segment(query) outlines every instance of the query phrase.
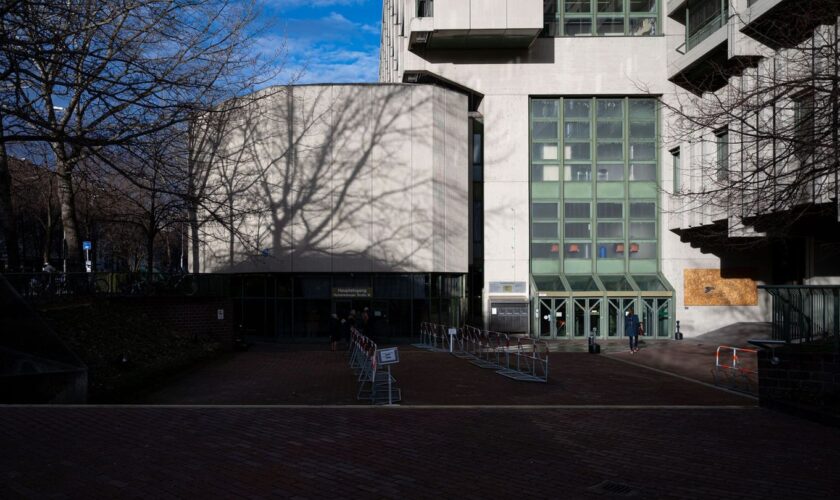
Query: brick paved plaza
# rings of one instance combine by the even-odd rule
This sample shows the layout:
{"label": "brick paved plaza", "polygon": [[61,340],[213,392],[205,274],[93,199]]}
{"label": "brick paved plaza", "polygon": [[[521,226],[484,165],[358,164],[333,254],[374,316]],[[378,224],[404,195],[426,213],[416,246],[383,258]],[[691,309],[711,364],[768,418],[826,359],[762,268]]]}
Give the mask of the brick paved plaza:
{"label": "brick paved plaza", "polygon": [[840,493],[840,430],[756,407],[756,400],[602,356],[579,353],[552,353],[552,377],[548,384],[517,383],[445,354],[404,349],[394,373],[405,394],[404,406],[390,408],[355,406],[353,377],[342,354],[310,349],[287,351],[274,348],[240,353],[194,370],[134,401],[145,405],[66,407],[0,407],[0,498],[230,497],[331,498],[620,498],[625,495],[640,498],[837,498]]}

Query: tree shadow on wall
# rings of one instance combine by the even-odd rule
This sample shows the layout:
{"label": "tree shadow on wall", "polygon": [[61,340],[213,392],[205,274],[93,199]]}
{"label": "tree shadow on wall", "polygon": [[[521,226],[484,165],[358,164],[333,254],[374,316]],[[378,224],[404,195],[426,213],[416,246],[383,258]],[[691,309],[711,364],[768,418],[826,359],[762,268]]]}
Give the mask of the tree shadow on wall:
{"label": "tree shadow on wall", "polygon": [[220,138],[223,143],[213,158],[212,209],[205,211],[202,254],[204,271],[249,272],[281,272],[466,271],[468,229],[468,129],[466,97],[437,87],[402,85],[323,85],[287,87],[240,109]]}

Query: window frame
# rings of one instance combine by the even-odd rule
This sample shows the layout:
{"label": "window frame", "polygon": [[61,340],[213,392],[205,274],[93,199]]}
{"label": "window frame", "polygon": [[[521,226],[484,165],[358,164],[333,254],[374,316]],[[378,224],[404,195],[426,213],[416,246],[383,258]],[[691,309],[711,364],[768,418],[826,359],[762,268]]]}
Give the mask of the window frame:
{"label": "window frame", "polygon": [[[606,37],[627,36],[631,37],[644,36],[662,36],[662,12],[664,0],[655,0],[654,12],[638,12],[632,11],[633,0],[619,0],[621,10],[599,11],[600,2],[605,0],[589,0],[589,11],[585,12],[574,11],[566,12],[566,0],[547,0],[553,3],[553,9],[544,1],[544,28],[539,37],[545,38],[568,37]],[[623,31],[610,33],[599,33],[599,20],[622,18]],[[589,25],[588,32],[568,34],[566,27],[566,20],[575,20],[588,21]],[[634,34],[632,28],[634,20],[654,19],[650,34]]]}

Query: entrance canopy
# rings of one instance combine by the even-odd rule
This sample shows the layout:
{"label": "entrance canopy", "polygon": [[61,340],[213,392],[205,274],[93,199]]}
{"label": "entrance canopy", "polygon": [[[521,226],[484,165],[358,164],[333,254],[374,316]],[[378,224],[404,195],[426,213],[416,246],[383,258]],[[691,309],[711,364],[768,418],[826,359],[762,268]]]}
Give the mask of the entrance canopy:
{"label": "entrance canopy", "polygon": [[580,339],[590,336],[598,338],[620,338],[624,336],[625,316],[632,310],[638,315],[645,329],[643,335],[650,338],[671,338],[674,331],[674,290],[664,277],[659,274],[560,274],[556,275],[532,275],[532,332],[538,337],[558,339]]}
{"label": "entrance canopy", "polygon": [[537,275],[533,276],[534,294],[541,297],[562,296],[644,296],[673,296],[673,289],[664,277],[658,274],[642,275],[621,274],[615,275],[599,274],[591,275],[555,275],[549,276]]}

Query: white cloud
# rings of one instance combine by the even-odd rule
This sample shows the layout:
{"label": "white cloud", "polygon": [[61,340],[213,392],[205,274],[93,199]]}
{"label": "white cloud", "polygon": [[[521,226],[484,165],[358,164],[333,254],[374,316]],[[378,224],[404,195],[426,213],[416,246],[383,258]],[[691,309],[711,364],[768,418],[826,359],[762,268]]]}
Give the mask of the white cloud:
{"label": "white cloud", "polygon": [[302,6],[315,7],[344,6],[364,4],[367,0],[265,0],[265,4],[278,7],[298,7]]}
{"label": "white cloud", "polygon": [[[271,83],[277,84],[296,83],[339,83],[374,82],[378,80],[379,51],[379,28],[351,21],[339,13],[333,12],[319,19],[306,20],[288,19],[282,32],[262,37],[255,43],[255,47],[265,59],[282,57],[284,67],[281,75]],[[278,54],[278,49],[282,49],[282,54]]]}

